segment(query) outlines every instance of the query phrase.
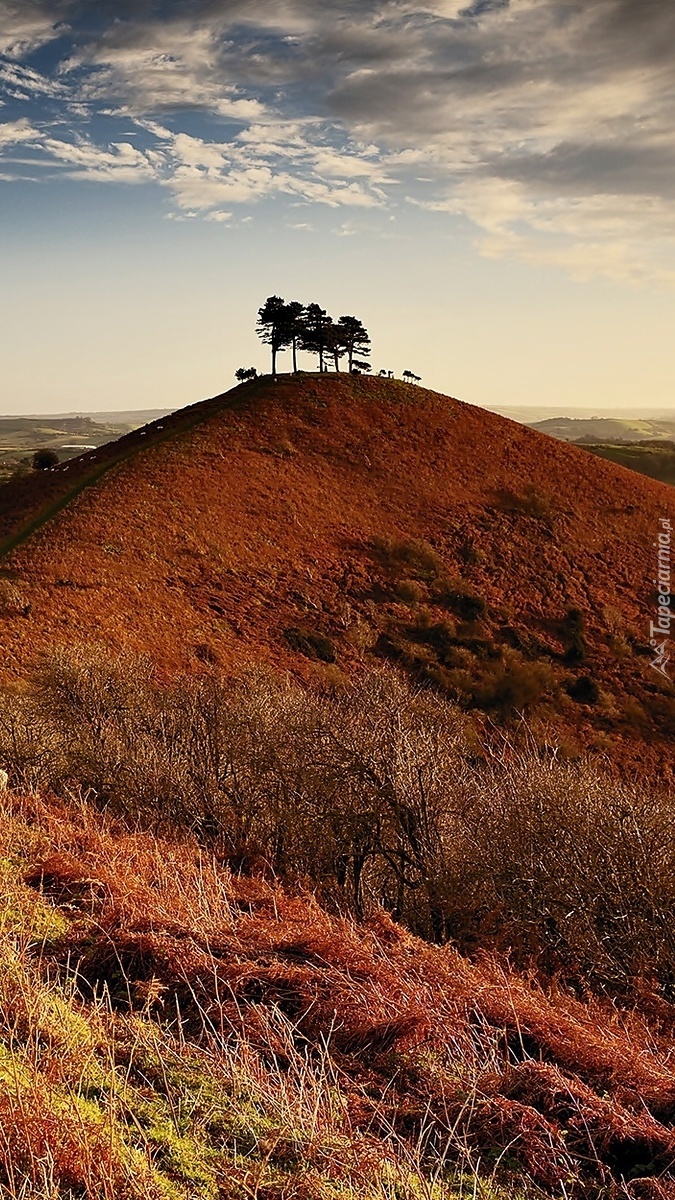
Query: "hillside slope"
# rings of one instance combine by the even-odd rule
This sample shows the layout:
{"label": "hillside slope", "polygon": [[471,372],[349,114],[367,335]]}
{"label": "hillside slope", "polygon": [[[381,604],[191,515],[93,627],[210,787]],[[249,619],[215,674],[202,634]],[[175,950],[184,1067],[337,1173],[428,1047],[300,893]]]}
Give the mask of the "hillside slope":
{"label": "hillside slope", "polygon": [[471,961],[452,947],[431,946],[412,937],[380,912],[365,926],[327,915],[311,897],[291,894],[268,881],[233,876],[188,838],[174,843],[112,825],[84,805],[70,808],[14,794],[0,804],[3,888],[0,897],[0,1189],[7,1200],[79,1197],[83,1200],[375,1200],[379,1197],[432,1197],[437,1200],[671,1200],[675,1195],[673,1006],[647,992],[640,1013],[597,1000],[579,1001],[558,984],[545,989],[488,954]]}
{"label": "hillside slope", "polygon": [[311,658],[350,670],[373,654],[393,657],[461,702],[501,716],[510,709],[531,709],[543,723],[562,724],[579,742],[647,766],[667,767],[675,721],[672,684],[652,670],[649,636],[659,519],[675,520],[673,490],[497,416],[441,395],[390,380],[302,375],[261,380],[183,410],[48,474],[0,489],[0,527],[4,597],[0,618],[4,681],[22,676],[53,644],[96,640],[115,648],[150,654],[164,673],[200,670],[215,662],[228,672],[260,660],[309,674],[326,670]]}

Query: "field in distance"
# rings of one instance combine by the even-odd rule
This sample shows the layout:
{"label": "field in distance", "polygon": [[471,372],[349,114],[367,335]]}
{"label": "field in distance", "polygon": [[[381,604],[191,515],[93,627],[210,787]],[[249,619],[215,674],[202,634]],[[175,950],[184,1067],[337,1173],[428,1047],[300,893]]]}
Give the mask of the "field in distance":
{"label": "field in distance", "polygon": [[0,480],[10,479],[13,474],[29,469],[32,456],[37,450],[49,449],[57,453],[61,461],[65,461],[86,450],[95,449],[141,426],[166,414],[166,409],[91,414],[79,413],[64,415],[40,415],[0,417]]}

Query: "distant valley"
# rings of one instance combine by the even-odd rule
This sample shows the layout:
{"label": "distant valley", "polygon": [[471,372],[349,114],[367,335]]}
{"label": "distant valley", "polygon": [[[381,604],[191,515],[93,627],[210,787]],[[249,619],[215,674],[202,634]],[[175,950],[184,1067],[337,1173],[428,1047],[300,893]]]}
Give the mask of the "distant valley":
{"label": "distant valley", "polygon": [[159,419],[168,409],[92,413],[75,413],[64,415],[36,415],[0,417],[0,481],[30,470],[32,456],[36,451],[46,449],[53,450],[62,462],[84,451],[95,449],[128,433],[150,421]]}

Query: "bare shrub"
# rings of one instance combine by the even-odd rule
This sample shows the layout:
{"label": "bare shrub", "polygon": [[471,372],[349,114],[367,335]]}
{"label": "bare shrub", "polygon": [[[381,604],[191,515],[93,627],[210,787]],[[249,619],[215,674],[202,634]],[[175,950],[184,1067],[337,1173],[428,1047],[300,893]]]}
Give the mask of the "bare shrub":
{"label": "bare shrub", "polygon": [[387,538],[376,538],[373,542],[374,557],[381,567],[396,581],[406,578],[426,582],[432,582],[444,576],[445,572],[444,564],[434,549],[424,541]]}
{"label": "bare shrub", "polygon": [[432,689],[413,689],[391,668],[365,674],[358,681],[311,691],[288,679],[255,672],[236,682],[215,673],[160,688],[147,664],[94,652],[60,652],[42,671],[30,695],[7,697],[0,716],[0,758],[15,781],[68,794],[77,788],[135,826],[189,829],[237,871],[261,870],[318,890],[331,906],[363,917],[381,905],[416,932],[438,941],[453,939],[465,947],[494,944],[573,979],[592,980],[597,986],[629,989],[632,978],[652,972],[670,996],[675,996],[675,824],[668,794],[611,779],[585,761],[561,761],[554,748],[543,762],[535,746],[524,752],[495,727],[482,749],[468,718]]}

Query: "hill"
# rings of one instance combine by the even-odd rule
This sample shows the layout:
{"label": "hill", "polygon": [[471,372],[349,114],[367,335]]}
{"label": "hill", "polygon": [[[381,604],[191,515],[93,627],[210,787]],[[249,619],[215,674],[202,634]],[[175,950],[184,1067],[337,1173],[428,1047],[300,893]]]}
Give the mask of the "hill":
{"label": "hill", "polygon": [[16,473],[26,473],[35,450],[47,448],[55,451],[63,462],[80,452],[97,448],[150,421],[160,419],[168,410],[142,410],[113,413],[89,413],[50,415],[0,416],[0,482]]}
{"label": "hill", "polygon": [[607,459],[652,478],[660,480],[671,485],[675,485],[675,441],[651,441],[649,442],[624,442],[616,444],[588,444],[584,447],[594,454]]}
{"label": "hill", "polygon": [[231,674],[251,662],[266,662],[321,681],[388,657],[467,708],[499,722],[526,711],[542,745],[551,741],[571,755],[583,746],[609,753],[616,761],[667,772],[675,726],[672,684],[653,669],[648,626],[655,610],[655,539],[662,519],[675,520],[672,489],[470,405],[394,380],[303,375],[260,380],[167,417],[45,474],[0,489],[3,572],[3,679],[24,678],[31,665],[57,643],[97,641],[115,649],[149,655],[166,676],[220,667]]}
{"label": "hill", "polygon": [[531,427],[549,435],[566,441],[602,443],[643,442],[667,438],[672,439],[675,434],[675,420],[666,418],[657,420],[653,419],[601,417],[594,416],[587,418],[553,417],[533,422],[528,421]]}

